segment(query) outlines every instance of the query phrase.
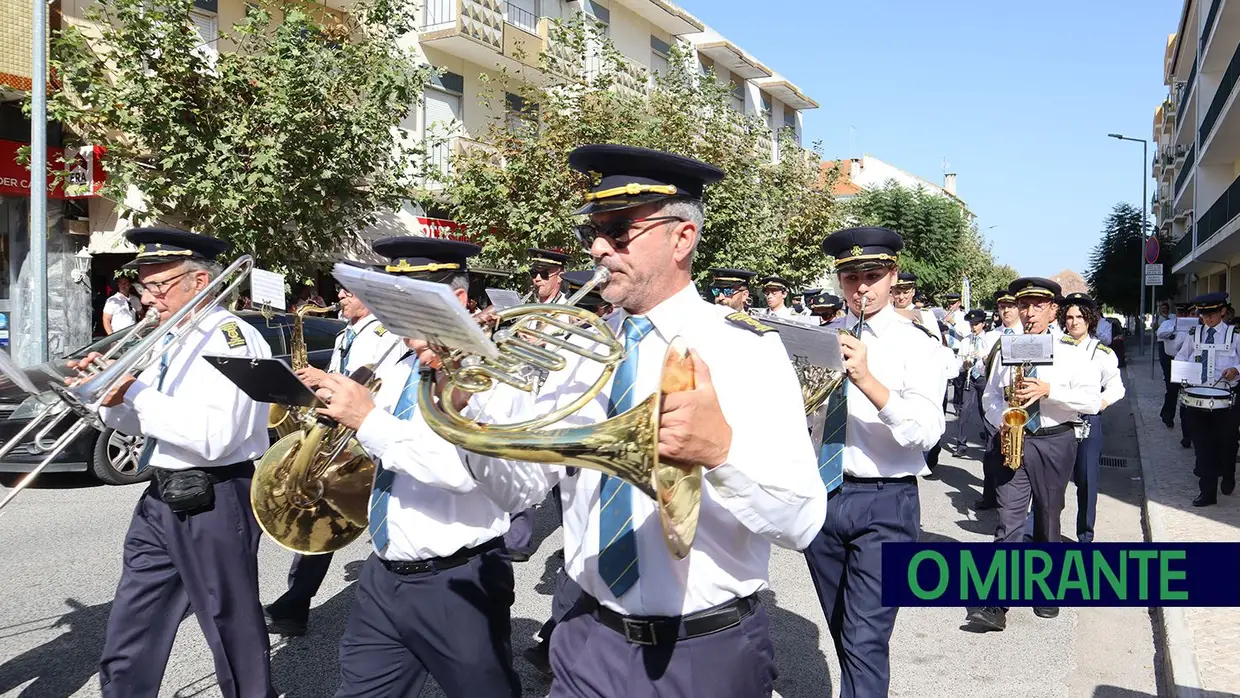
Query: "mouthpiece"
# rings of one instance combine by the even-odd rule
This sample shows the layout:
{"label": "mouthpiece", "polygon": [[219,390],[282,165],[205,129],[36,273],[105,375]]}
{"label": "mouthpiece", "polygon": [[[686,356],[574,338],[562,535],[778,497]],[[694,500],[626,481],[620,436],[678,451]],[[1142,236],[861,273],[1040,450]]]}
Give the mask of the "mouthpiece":
{"label": "mouthpiece", "polygon": [[593,274],[591,281],[594,286],[602,286],[609,282],[611,275],[610,269],[600,265],[595,268]]}

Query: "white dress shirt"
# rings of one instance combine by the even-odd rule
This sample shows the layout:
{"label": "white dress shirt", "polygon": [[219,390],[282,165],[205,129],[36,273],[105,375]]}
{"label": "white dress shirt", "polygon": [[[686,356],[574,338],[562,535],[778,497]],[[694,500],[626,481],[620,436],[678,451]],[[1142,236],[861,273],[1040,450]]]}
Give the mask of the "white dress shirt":
{"label": "white dress shirt", "polygon": [[110,315],[112,332],[114,333],[131,326],[135,324],[141,312],[141,303],[136,296],[125,296],[118,291],[107,299],[102,312],[106,315]]}
{"label": "white dress shirt", "polygon": [[127,391],[123,403],[112,408],[101,408],[100,415],[105,423],[123,433],[157,439],[148,465],[173,470],[230,465],[261,457],[269,446],[267,426],[269,404],[255,402],[201,356],[212,355],[271,358],[270,347],[259,331],[227,310],[216,308],[204,317],[169,358],[161,390],[159,384],[160,362],[142,371]]}
{"label": "white dress shirt", "polygon": [[[1162,342],[1164,351],[1168,356],[1175,357],[1178,353],[1188,335],[1188,331],[1180,328],[1178,321],[1185,318],[1172,317],[1161,324],[1157,330],[1156,335]],[[1200,326],[1200,321],[1195,319],[1197,326]]]}
{"label": "white dress shirt", "polygon": [[[566,571],[589,594],[614,611],[631,615],[676,616],[706,609],[767,588],[770,544],[796,550],[805,549],[824,524],[827,498],[805,422],[803,399],[796,374],[777,332],[758,333],[724,320],[733,309],[704,301],[691,283],[648,313],[653,328],[641,343],[634,387],[634,405],[658,390],[666,349],[675,336],[697,351],[708,368],[724,415],[732,430],[731,448],[723,464],[704,472],[697,534],[689,555],[676,561],[667,550],[655,503],[631,487],[633,522],[639,557],[640,579],[618,600],[598,573],[601,472],[581,468],[570,478],[562,467],[490,459],[470,460],[470,467],[483,488],[509,512],[520,511],[540,501],[551,486],[559,483],[564,504],[563,518]],[[577,398],[601,374],[600,364],[569,355],[567,369],[551,373],[534,406],[537,415]],[[604,421],[610,394],[610,384],[596,398],[559,425],[572,427]],[[606,322],[623,342],[622,323],[629,313],[618,309]]]}
{"label": "white dress shirt", "polygon": [[790,307],[783,305],[771,312],[775,317],[783,319],[794,319],[797,315]]}
{"label": "white dress shirt", "polygon": [[1101,399],[1109,407],[1125,396],[1126,392],[1118,365],[1118,358],[1112,349],[1097,338],[1091,336],[1087,336],[1077,343],[1087,354],[1100,371],[1101,385]]}
{"label": "white dress shirt", "polygon": [[[1232,380],[1222,379],[1222,373],[1227,368],[1240,368],[1240,333],[1235,332],[1235,328],[1220,321],[1215,327],[1216,333],[1214,345],[1215,349],[1215,365],[1219,378],[1234,388],[1240,380],[1240,376]],[[1210,327],[1203,323],[1187,333],[1174,359],[1181,361],[1197,361],[1205,347],[1202,343]]]}
{"label": "white dress shirt", "polygon": [[[408,355],[380,369],[381,387],[375,398],[376,409],[367,416],[356,433],[358,441],[385,469],[395,473],[386,513],[389,538],[386,550],[376,552],[386,560],[416,561],[452,555],[462,549],[478,546],[504,534],[509,529],[509,515],[477,487],[465,464],[467,459],[480,457],[468,453],[441,438],[430,429],[417,408],[404,420],[393,415],[406,383],[417,362],[415,355]],[[485,422],[511,423],[521,418],[521,410],[528,407],[513,389],[498,395],[483,394],[474,397],[488,408],[470,416]]]}
{"label": "white dress shirt", "polygon": [[[875,379],[889,390],[890,397],[881,411],[855,386],[848,384],[847,403],[848,414],[842,469],[846,475],[863,478],[893,478],[929,473],[922,453],[932,450],[945,431],[945,418],[942,407],[948,377],[943,357],[950,352],[889,305],[865,321],[861,336],[866,347],[868,367]],[[854,328],[857,323],[857,316],[850,312],[845,317],[830,324],[831,328]]]}
{"label": "white dress shirt", "polygon": [[[1074,343],[1054,338],[1052,365],[1036,366],[1036,378],[1050,385],[1050,393],[1039,402],[1040,427],[1047,428],[1070,422],[1079,422],[1081,414],[1097,414],[1100,410],[1102,377],[1098,368],[1083,349]],[[1017,366],[1003,365],[1001,349],[996,356],[983,395],[983,407],[987,421],[997,430],[1002,424],[1002,413],[1008,407],[1003,391],[1009,384]]]}
{"label": "white dress shirt", "polygon": [[1096,337],[1101,343],[1107,346],[1111,344],[1113,337],[1113,327],[1108,317],[1102,315],[1097,327]]}
{"label": "white dress shirt", "polygon": [[[404,352],[401,338],[386,329],[374,315],[369,314],[350,323],[346,329],[337,334],[334,345],[335,349],[328,367],[328,372],[349,374],[363,366],[381,361],[386,365],[394,364]],[[345,358],[343,351],[344,343],[348,329],[353,329],[356,335]],[[342,358],[345,362],[342,371]]]}
{"label": "white dress shirt", "polygon": [[988,347],[984,334],[974,334],[971,330],[960,342],[958,348],[959,357],[961,361],[962,367],[966,364],[970,364],[970,379],[980,376],[986,356],[985,352]]}

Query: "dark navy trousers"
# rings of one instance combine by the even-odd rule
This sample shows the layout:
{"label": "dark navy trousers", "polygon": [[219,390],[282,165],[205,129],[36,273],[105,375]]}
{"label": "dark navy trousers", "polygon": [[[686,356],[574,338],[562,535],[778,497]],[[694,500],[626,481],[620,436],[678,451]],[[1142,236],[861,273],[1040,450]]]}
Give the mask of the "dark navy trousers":
{"label": "dark navy trousers", "polygon": [[554,677],[549,698],[759,698],[771,695],[776,674],[768,617],[761,604],[737,625],[707,635],[650,645],[633,644],[615,630],[601,624],[588,603],[580,603],[557,627],[551,641],[550,658]]}
{"label": "dark navy trousers", "polygon": [[180,622],[191,607],[212,653],[219,689],[225,697],[249,698],[276,695],[270,685],[269,642],[258,594],[257,551],[261,531],[253,515],[249,498],[252,470],[246,475],[214,483],[214,506],[209,510],[188,515],[174,513],[159,499],[154,481],[138,500],[125,540],[122,574],[109,617],[100,666],[101,691],[105,698],[156,698]]}
{"label": "dark navy trousers", "polygon": [[[1078,442],[1075,461],[1071,478],[1076,488],[1077,506],[1076,535],[1078,543],[1091,543],[1094,539],[1094,533],[1100,462],[1102,443],[1102,423],[1100,415],[1084,415],[1083,419],[1090,424],[1090,432],[1086,438]],[[1024,540],[1034,541],[1035,519],[1032,510],[1027,517],[1024,532]]]}
{"label": "dark navy trousers", "polygon": [[[1019,543],[1024,540],[1025,524],[1030,515],[1031,503],[1034,520],[1033,538],[1037,541],[1057,543],[1061,541],[1060,519],[1065,502],[1067,484],[1072,476],[1076,460],[1077,442],[1074,431],[1070,429],[1059,433],[1043,436],[1024,435],[1022,466],[1014,471],[1002,465],[1000,448],[996,443],[991,456],[1000,459],[1000,465],[996,466],[999,519],[994,538],[995,542]],[[992,440],[1000,438],[998,432]]]}
{"label": "dark navy trousers", "polygon": [[831,495],[823,528],[805,551],[808,566],[841,663],[840,698],[868,698],[887,695],[890,681],[889,642],[899,608],[884,606],[882,602],[881,545],[887,542],[914,542],[919,538],[920,510],[916,478],[908,482],[856,482],[848,479]]}
{"label": "dark navy trousers", "polygon": [[268,607],[273,618],[294,620],[303,623],[307,621],[312,600],[319,590],[329,570],[333,557],[332,553],[318,555],[295,555],[288,574],[288,590]]}
{"label": "dark navy trousers", "polygon": [[1194,475],[1198,478],[1200,495],[1209,498],[1217,498],[1219,481],[1234,483],[1236,466],[1235,462],[1237,433],[1237,417],[1240,413],[1240,406],[1228,409],[1208,410],[1197,408],[1181,408],[1182,418],[1189,428],[1195,457]]}
{"label": "dark navy trousers", "polygon": [[445,693],[452,698],[498,698],[521,695],[520,682],[512,666],[510,610],[514,600],[514,581],[511,561],[502,547],[483,553],[455,568],[416,574],[395,574],[373,553],[365,562],[339,650],[341,684],[336,697],[399,698],[418,695],[428,676],[433,676]]}

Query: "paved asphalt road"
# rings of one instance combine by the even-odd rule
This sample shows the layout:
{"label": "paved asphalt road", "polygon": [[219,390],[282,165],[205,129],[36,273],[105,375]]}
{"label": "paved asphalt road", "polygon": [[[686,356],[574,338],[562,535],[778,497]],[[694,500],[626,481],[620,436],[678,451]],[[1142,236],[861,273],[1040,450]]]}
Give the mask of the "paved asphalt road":
{"label": "paved asphalt road", "polygon": [[[96,668],[113,591],[119,577],[121,542],[141,486],[121,488],[97,486],[75,476],[47,477],[41,487],[22,493],[0,518],[3,561],[0,578],[0,696],[53,697],[99,695]],[[1065,609],[1056,620],[1041,620],[1026,609],[1013,609],[1006,633],[977,634],[963,630],[964,608],[907,608],[900,612],[892,644],[892,696],[1148,696],[1156,694],[1155,652],[1149,615],[1145,609]],[[837,660],[801,555],[777,548],[771,562],[772,592],[768,591],[779,672],[776,689],[783,698],[817,698],[836,691]],[[272,660],[275,685],[284,696],[307,698],[332,695],[337,685],[337,646],[353,595],[351,586],[368,548],[359,543],[338,554],[305,637],[275,642]],[[937,477],[921,483],[922,540],[986,541],[994,531],[995,513],[971,510],[981,486],[977,448],[964,461],[945,454]],[[1130,468],[1105,468],[1098,520],[1099,541],[1141,540],[1135,435],[1126,402],[1107,412],[1107,454],[1131,457]],[[517,602],[513,610],[515,650],[525,649],[548,612],[560,540],[553,507],[546,503],[539,515],[540,548],[531,561],[517,565]],[[160,696],[217,696],[210,655],[195,621],[183,623]],[[290,554],[264,540],[260,557],[262,599],[268,603],[283,590]],[[545,696],[549,684],[517,658],[527,696]],[[1073,532],[1074,500],[1063,515],[1065,534]],[[432,687],[425,695],[442,695]]]}

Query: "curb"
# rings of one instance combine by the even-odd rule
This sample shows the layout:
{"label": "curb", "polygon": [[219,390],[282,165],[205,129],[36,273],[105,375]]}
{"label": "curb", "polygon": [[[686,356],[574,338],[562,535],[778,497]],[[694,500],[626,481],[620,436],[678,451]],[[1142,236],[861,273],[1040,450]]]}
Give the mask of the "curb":
{"label": "curb", "polygon": [[[1195,656],[1192,633],[1181,607],[1153,607],[1154,616],[1159,624],[1163,641],[1164,685],[1160,693],[1177,698],[1202,698],[1206,695],[1201,683]],[[1147,454],[1148,450],[1140,446],[1148,437],[1138,404],[1139,397],[1135,395],[1135,390],[1130,390],[1129,395],[1138,399],[1129,399],[1129,407],[1137,431],[1140,469],[1142,478],[1142,522],[1147,542],[1156,542],[1166,539],[1162,504],[1151,501],[1148,495],[1148,488],[1154,480],[1154,468]],[[1126,385],[1133,386],[1131,378],[1133,363],[1128,363],[1123,370]],[[1138,368],[1145,368],[1143,362]]]}

